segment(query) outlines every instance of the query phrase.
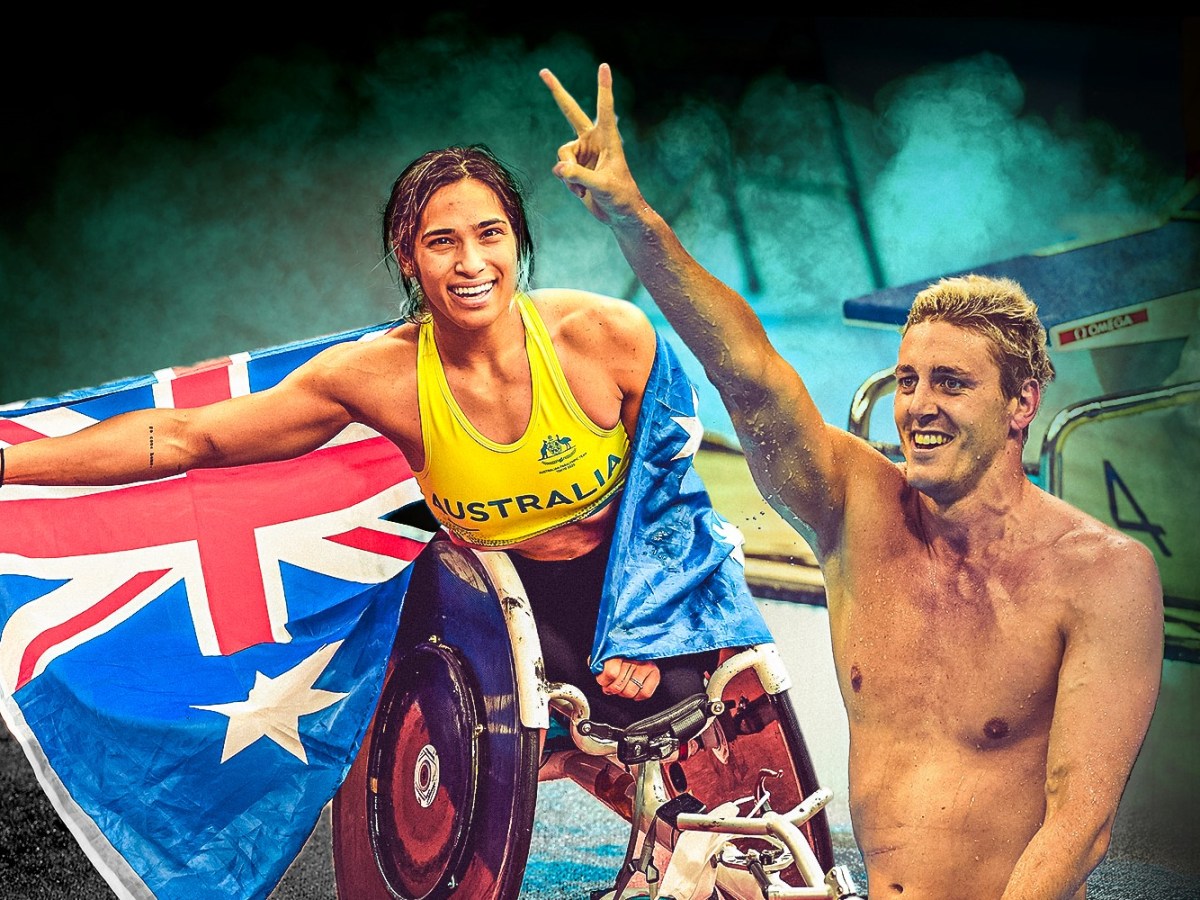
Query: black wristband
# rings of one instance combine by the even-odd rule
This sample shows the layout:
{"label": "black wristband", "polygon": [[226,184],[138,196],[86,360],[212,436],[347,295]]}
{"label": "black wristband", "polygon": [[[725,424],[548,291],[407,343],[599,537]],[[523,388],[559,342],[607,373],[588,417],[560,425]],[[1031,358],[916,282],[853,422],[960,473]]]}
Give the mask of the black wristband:
{"label": "black wristband", "polygon": [[0,487],[2,487],[4,483],[5,465],[5,456],[4,454],[5,448],[0,446]]}

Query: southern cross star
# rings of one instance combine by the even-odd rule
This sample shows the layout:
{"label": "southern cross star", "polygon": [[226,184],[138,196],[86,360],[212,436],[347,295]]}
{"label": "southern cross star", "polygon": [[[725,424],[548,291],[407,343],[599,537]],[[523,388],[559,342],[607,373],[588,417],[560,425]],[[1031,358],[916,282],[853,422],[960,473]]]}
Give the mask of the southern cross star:
{"label": "southern cross star", "polygon": [[225,762],[261,738],[265,736],[306,764],[308,760],[299,735],[299,717],[327,708],[347,694],[312,688],[342,643],[338,641],[320,649],[289,670],[274,678],[256,671],[255,683],[245,700],[212,705],[196,705],[192,708],[217,712],[229,718],[221,762]]}
{"label": "southern cross star", "polygon": [[741,531],[733,523],[721,520],[713,529],[721,541],[732,546],[731,556],[745,567],[745,558],[743,548],[745,540]]}
{"label": "southern cross star", "polygon": [[[704,432],[703,427],[697,415],[690,416],[671,416],[672,420],[687,432],[688,438],[681,450],[673,457],[672,461],[696,455],[700,447]],[[698,412],[698,394],[693,386],[692,390],[693,410]]]}

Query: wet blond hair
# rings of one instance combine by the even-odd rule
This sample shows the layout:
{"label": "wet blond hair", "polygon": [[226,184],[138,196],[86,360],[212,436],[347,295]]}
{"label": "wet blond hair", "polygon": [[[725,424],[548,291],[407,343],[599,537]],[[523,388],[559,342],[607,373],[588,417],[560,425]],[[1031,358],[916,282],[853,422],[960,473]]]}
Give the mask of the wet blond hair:
{"label": "wet blond hair", "polygon": [[1046,330],[1039,319],[1037,307],[1017,282],[1011,279],[970,274],[940,279],[917,294],[901,333],[921,322],[942,321],[974,331],[989,339],[1000,371],[1001,388],[1006,398],[1017,398],[1026,379],[1035,379],[1043,389],[1054,377],[1055,372],[1048,355]]}

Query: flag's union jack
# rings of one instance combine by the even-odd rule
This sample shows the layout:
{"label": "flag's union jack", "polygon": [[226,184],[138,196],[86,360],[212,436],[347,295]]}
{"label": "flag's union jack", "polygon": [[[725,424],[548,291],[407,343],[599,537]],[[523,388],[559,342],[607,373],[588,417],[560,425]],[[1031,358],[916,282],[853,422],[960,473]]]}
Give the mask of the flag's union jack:
{"label": "flag's union jack", "polygon": [[[408,466],[393,444],[371,430],[354,425],[328,444],[299,459],[228,469],[199,470],[157,481],[118,487],[48,488],[7,485],[0,492],[0,705],[54,804],[119,897],[265,897],[296,853],[351,762],[373,707],[411,561],[432,535],[396,512],[422,502]],[[0,412],[0,446],[78,430],[109,416],[140,407],[192,407],[264,389],[333,341],[370,339],[379,332],[366,330],[128,380]]]}

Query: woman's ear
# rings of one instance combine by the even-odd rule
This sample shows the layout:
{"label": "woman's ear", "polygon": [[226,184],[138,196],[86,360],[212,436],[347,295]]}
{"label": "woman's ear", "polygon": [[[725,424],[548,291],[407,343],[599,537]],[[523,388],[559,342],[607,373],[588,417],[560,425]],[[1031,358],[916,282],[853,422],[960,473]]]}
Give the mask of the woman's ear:
{"label": "woman's ear", "polygon": [[394,251],[394,256],[404,277],[411,280],[415,278],[415,267],[411,258],[407,258],[398,247]]}

